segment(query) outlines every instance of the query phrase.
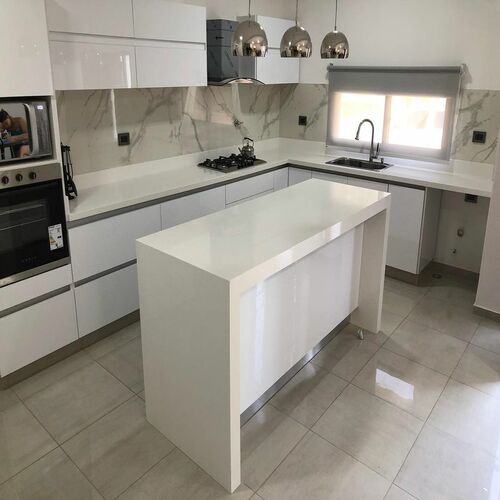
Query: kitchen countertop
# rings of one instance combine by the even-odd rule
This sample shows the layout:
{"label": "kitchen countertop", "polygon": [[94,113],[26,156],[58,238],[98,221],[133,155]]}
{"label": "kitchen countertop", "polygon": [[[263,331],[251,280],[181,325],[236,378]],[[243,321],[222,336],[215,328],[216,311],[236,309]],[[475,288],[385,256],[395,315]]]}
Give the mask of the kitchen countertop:
{"label": "kitchen countertop", "polygon": [[236,151],[236,146],[215,150],[196,153],[131,165],[75,176],[79,197],[69,202],[68,220],[71,222],[146,203],[228,182],[257,173],[262,173],[288,163],[321,171],[438,189],[487,197],[491,197],[492,185],[492,165],[463,161],[437,162],[425,162],[392,158],[386,158],[386,162],[394,165],[382,171],[371,171],[336,165],[327,165],[326,161],[342,156],[366,158],[366,154],[348,152],[332,148],[316,142],[286,139],[272,139],[256,143],[256,156],[266,161],[265,164],[228,173],[198,167],[197,163],[207,158],[211,158]]}

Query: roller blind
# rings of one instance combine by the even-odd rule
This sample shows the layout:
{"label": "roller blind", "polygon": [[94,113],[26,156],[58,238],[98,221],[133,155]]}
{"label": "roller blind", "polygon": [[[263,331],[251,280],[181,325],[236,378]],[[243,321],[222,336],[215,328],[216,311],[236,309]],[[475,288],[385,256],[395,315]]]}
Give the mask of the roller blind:
{"label": "roller blind", "polygon": [[416,94],[425,96],[456,97],[459,91],[462,72],[462,66],[440,67],[361,67],[328,65],[330,92],[359,92],[396,95]]}

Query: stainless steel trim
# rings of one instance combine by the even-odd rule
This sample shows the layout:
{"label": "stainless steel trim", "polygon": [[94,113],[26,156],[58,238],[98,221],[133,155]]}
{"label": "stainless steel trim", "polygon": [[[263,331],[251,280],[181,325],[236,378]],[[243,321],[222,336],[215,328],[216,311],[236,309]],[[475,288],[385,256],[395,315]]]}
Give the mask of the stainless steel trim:
{"label": "stainless steel trim", "polygon": [[4,317],[44,301],[68,291],[71,289],[70,284],[63,287],[29,300],[16,305],[2,311],[0,311],[0,318]]}
{"label": "stainless steel trim", "polygon": [[256,401],[240,415],[240,426],[242,426],[251,419],[253,415],[259,411],[281,388],[285,385],[327,344],[350,322],[350,314],[346,319],[339,324],[314,347],[307,353],[291,368],[270,388]]}
{"label": "stainless steel trim", "polygon": [[61,267],[70,263],[70,257],[64,257],[64,258],[22,272],[0,279],[0,288],[7,286],[11,284],[37,275],[57,268]]}
{"label": "stainless steel trim", "polygon": [[[27,165],[7,167],[0,167],[0,177],[7,177],[9,180],[7,184],[0,183],[0,191],[22,186],[34,185],[39,183],[62,178],[61,171],[61,167],[59,163],[44,164],[46,165],[31,166]],[[16,175],[21,174],[24,178],[20,181],[16,181]],[[30,176],[33,172],[36,176],[33,180]]]}
{"label": "stainless steel trim", "polygon": [[121,270],[130,266],[136,264],[136,258],[114,267],[93,275],[82,279],[74,283],[75,287],[78,287],[90,282],[94,281],[102,277],[106,276],[115,272]]}

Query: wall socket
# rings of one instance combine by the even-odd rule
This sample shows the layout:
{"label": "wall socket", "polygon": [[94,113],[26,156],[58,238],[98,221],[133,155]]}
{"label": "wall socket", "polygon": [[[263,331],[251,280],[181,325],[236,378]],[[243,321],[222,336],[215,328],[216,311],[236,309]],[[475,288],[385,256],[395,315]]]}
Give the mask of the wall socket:
{"label": "wall socket", "polygon": [[301,126],[307,126],[307,116],[303,115],[299,115],[298,120],[298,125]]}
{"label": "wall socket", "polygon": [[128,132],[124,132],[122,133],[118,133],[117,137],[118,145],[119,146],[125,146],[130,145],[130,133]]}
{"label": "wall socket", "polygon": [[472,134],[472,142],[475,143],[485,144],[486,143],[486,139],[487,133],[484,131],[480,131],[474,130]]}

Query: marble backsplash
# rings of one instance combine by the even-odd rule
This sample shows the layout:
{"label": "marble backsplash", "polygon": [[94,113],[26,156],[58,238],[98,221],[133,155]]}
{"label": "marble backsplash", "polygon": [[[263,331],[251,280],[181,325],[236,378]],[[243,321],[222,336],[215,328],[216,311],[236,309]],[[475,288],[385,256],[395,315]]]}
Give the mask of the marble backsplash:
{"label": "marble backsplash", "polygon": [[[478,90],[462,90],[452,146],[452,157],[457,159],[489,163],[493,162],[500,129],[500,91]],[[280,136],[290,138],[324,142],[326,138],[328,100],[328,85],[297,84],[284,87],[281,92],[280,121]],[[472,143],[472,130],[481,130],[487,132],[487,139],[485,144]],[[298,115],[306,115],[308,119],[307,126],[298,126]]]}
{"label": "marble backsplash", "polygon": [[[279,137],[281,86],[232,85],[221,87],[205,87],[79,91],[58,91],[57,98],[60,132],[62,142],[70,145],[75,173],[80,174],[98,170],[238,144],[247,136],[257,140]],[[130,146],[117,146],[117,136],[119,132],[130,132]],[[235,119],[242,123],[235,127]]]}
{"label": "marble backsplash", "polygon": [[[296,84],[292,85],[233,85],[221,87],[195,87],[185,88],[72,91],[57,92],[57,101],[61,140],[71,148],[75,173],[80,174],[112,167],[229,146],[240,143],[243,137],[248,136],[256,140],[281,137],[324,142],[326,138],[327,111],[328,105],[327,85]],[[452,149],[453,158],[491,163],[494,158],[500,126],[500,91],[464,90],[461,97]],[[487,132],[486,144],[471,143],[472,130],[483,130]],[[117,146],[117,132],[130,132],[130,146]],[[308,126],[298,126],[298,115],[307,115]],[[235,127],[235,119],[242,123]]]}

